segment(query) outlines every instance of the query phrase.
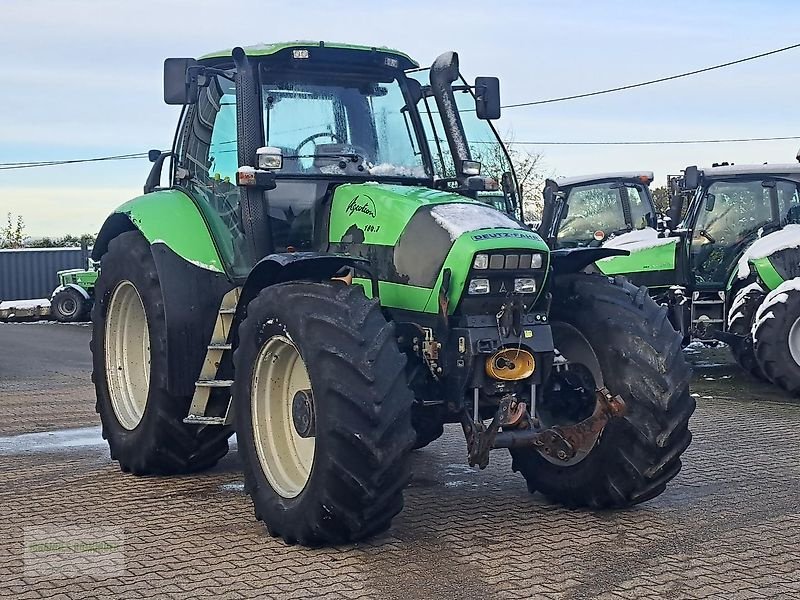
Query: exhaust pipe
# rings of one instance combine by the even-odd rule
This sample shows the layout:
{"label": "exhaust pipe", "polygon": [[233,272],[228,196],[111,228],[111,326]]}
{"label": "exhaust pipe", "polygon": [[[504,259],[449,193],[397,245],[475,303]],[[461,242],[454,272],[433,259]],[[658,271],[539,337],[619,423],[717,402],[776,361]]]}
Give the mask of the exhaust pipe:
{"label": "exhaust pipe", "polygon": [[457,53],[452,51],[441,54],[433,63],[430,72],[430,83],[437,107],[444,125],[448,143],[455,165],[457,181],[462,185],[466,179],[462,167],[462,162],[471,160],[471,155],[468,143],[457,107],[453,91],[452,84],[459,79],[459,63]]}

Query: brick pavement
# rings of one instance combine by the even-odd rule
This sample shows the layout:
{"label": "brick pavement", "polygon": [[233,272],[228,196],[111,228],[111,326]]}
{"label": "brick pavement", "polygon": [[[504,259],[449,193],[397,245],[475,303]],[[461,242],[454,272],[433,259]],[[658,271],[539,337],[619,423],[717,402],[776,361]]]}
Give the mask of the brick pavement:
{"label": "brick pavement", "polygon": [[[231,452],[214,470],[198,475],[168,478],[137,478],[120,472],[98,439],[88,378],[64,380],[49,373],[36,390],[0,378],[0,525],[0,597],[29,598],[397,598],[545,598],[549,599],[692,598],[800,598],[800,405],[780,401],[772,388],[752,383],[728,366],[713,366],[718,359],[701,353],[694,389],[699,406],[691,425],[696,439],[685,456],[684,470],[662,496],[635,509],[613,512],[570,511],[547,503],[541,496],[528,494],[521,476],[511,472],[507,453],[494,452],[488,470],[475,472],[464,464],[464,441],[456,428],[414,456],[414,478],[406,494],[406,507],[386,534],[359,545],[317,549],[290,546],[270,537],[253,516],[251,503],[242,490],[236,452]],[[124,576],[118,577],[25,576],[23,528],[46,524],[118,528],[124,532]],[[8,438],[24,431],[48,431],[48,425],[90,428],[80,433],[81,444],[59,447],[61,436],[48,437],[50,447],[38,451],[17,447]]]}

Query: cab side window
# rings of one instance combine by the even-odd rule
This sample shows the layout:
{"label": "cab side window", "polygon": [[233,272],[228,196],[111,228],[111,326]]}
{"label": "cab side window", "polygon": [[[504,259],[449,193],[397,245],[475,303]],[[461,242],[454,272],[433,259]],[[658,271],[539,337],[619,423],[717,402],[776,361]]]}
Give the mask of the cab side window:
{"label": "cab side window", "polygon": [[208,224],[223,259],[234,273],[246,272],[248,265],[243,234],[240,227],[239,210],[239,190],[236,185],[235,174],[238,166],[236,124],[236,97],[233,82],[217,76],[207,87],[201,89],[198,102],[187,109],[182,139],[177,151],[175,181],[178,186],[184,188],[196,201]]}

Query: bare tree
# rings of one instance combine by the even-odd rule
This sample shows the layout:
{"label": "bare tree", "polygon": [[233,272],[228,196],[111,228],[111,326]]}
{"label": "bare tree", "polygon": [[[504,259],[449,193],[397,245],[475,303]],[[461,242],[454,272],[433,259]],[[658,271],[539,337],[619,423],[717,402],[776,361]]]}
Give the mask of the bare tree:
{"label": "bare tree", "polygon": [[0,248],[7,249],[23,247],[26,237],[24,233],[24,222],[21,215],[17,215],[15,220],[10,212],[7,215],[7,225],[0,225]]}

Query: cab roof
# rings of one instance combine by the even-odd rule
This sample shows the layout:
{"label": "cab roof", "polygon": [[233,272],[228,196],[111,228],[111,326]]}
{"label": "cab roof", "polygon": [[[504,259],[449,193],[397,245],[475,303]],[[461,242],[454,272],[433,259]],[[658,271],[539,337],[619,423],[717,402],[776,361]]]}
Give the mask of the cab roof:
{"label": "cab roof", "polygon": [[648,179],[648,184],[653,181],[654,175],[652,171],[630,171],[628,172],[614,172],[590,174],[565,177],[558,177],[554,179],[555,183],[561,188],[593,182],[598,182],[606,180],[636,180],[639,184],[643,178]]}
{"label": "cab roof", "polygon": [[[391,56],[398,59],[398,68],[404,70],[412,68],[418,68],[419,64],[406,54],[394,49],[383,47],[358,45],[334,42],[300,40],[296,41],[257,44],[242,47],[248,57],[268,57],[292,49],[308,49],[310,54],[317,48],[324,48],[362,52],[374,52]],[[232,57],[232,48],[213,52],[202,56],[197,60],[204,61]]]}
{"label": "cab roof", "polygon": [[800,163],[790,163],[782,164],[776,163],[774,164],[754,164],[732,165],[709,167],[702,167],[699,169],[703,174],[704,177],[718,178],[749,175],[754,174],[800,174]]}

